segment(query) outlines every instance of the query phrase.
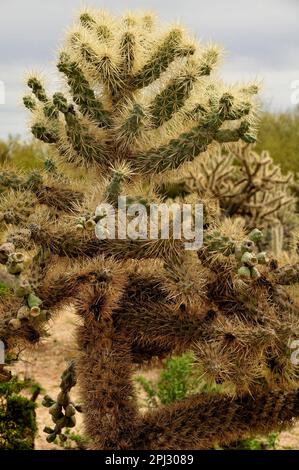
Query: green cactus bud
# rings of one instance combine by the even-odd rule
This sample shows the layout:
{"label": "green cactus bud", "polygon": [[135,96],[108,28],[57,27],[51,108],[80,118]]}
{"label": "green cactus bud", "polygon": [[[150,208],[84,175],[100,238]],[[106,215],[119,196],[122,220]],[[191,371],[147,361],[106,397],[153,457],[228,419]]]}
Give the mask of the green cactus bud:
{"label": "green cactus bud", "polygon": [[17,318],[20,320],[24,319],[28,319],[30,316],[30,310],[25,306],[24,306],[20,308],[17,313]]}
{"label": "green cactus bud", "polygon": [[269,261],[269,259],[266,252],[261,252],[257,254],[258,265],[259,264],[267,264]]}
{"label": "green cactus bud", "polygon": [[241,266],[238,270],[238,272],[239,276],[243,277],[247,277],[249,278],[251,277],[251,273],[249,268],[245,266]]}
{"label": "green cactus bud", "polygon": [[84,230],[85,228],[83,224],[76,224],[75,226],[76,230],[81,231],[79,230]]}
{"label": "green cactus bud", "polygon": [[43,123],[36,123],[32,125],[31,130],[32,134],[38,139],[46,143],[56,143],[58,140],[58,136],[56,132],[48,127]]}
{"label": "green cactus bud", "polygon": [[253,267],[252,267],[250,271],[251,273],[251,277],[257,279],[255,278],[259,278],[261,275],[257,268]]}
{"label": "green cactus bud", "polygon": [[55,424],[56,424],[55,427],[54,432],[55,430],[56,434],[60,434],[62,429],[66,426],[66,417],[62,414],[56,419]]}
{"label": "green cactus bud", "polygon": [[46,118],[55,119],[57,119],[59,115],[57,108],[55,107],[53,103],[46,103],[43,108],[43,111]]}
{"label": "green cactus bud", "polygon": [[32,89],[32,91],[39,101],[43,102],[47,102],[48,100],[47,96],[46,95],[45,90],[41,82],[38,78],[34,77],[32,77],[27,80],[28,87]]}
{"label": "green cactus bud", "polygon": [[31,288],[30,284],[28,280],[21,280],[19,284],[17,285],[15,289],[15,293],[17,297],[24,297],[30,294]]}
{"label": "green cactus bud", "polygon": [[255,243],[259,241],[263,238],[263,233],[258,229],[256,228],[252,230],[249,235],[249,239]]}
{"label": "green cactus bud", "polygon": [[58,110],[65,114],[69,112],[70,112],[70,107],[67,101],[67,100],[62,93],[61,93],[58,92],[53,95],[53,102],[55,106],[56,106]]}
{"label": "green cactus bud", "polygon": [[242,257],[241,260],[242,263],[248,265],[246,266],[253,267],[256,263],[257,265],[257,258],[255,254],[249,252],[245,252]]}
{"label": "green cactus bud", "polygon": [[36,294],[30,293],[27,298],[27,301],[28,305],[30,308],[34,307],[38,307],[42,304],[42,300],[35,295]]}
{"label": "green cactus bud", "polygon": [[17,263],[21,263],[24,262],[24,254],[20,252],[15,252],[17,253],[12,253],[10,256],[10,257],[13,261]]}

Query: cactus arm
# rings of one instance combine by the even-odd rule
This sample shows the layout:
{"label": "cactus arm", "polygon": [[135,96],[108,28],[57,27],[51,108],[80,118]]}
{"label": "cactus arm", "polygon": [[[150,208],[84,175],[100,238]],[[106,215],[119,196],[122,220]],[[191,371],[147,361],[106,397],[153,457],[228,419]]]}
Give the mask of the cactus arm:
{"label": "cactus arm", "polygon": [[190,96],[195,84],[202,77],[210,75],[213,67],[217,61],[218,57],[218,51],[212,47],[203,52],[201,59],[198,63],[191,60],[183,71],[174,78],[169,81],[161,92],[157,94],[150,106],[149,111],[152,117],[152,123],[156,128],[162,125],[174,116],[172,115],[182,108]]}
{"label": "cactus arm", "polygon": [[[111,307],[107,301],[112,292],[105,282],[100,288],[96,285],[91,287],[82,295],[77,304],[78,314],[83,317],[84,323],[78,330],[78,340],[81,350],[78,369],[84,409],[86,409],[85,424],[89,435],[92,439],[91,449],[187,449],[194,448],[207,449],[217,445],[226,445],[241,438],[247,437],[254,433],[266,433],[290,425],[299,414],[299,391],[268,390],[256,389],[254,396],[246,395],[232,399],[223,395],[211,395],[202,394],[191,396],[172,405],[159,408],[157,411],[149,412],[142,418],[138,413],[130,378],[132,371],[132,356],[128,335],[118,329],[114,322]],[[118,292],[113,294],[113,304],[117,303],[122,295]]]}
{"label": "cactus arm", "polygon": [[79,41],[79,46],[82,58],[86,61],[87,64],[93,68],[94,72],[105,86],[109,94],[112,99],[117,100],[120,91],[124,85],[121,75],[121,70],[119,64],[116,63],[112,54],[108,52],[106,48],[100,56],[95,51],[93,47],[90,43],[82,43],[78,37]]}
{"label": "cactus arm", "polygon": [[[95,164],[99,164],[104,167],[108,167],[108,158],[109,158],[104,135],[92,130],[79,118],[72,105],[68,105],[67,101],[61,93],[55,93],[53,97],[53,101],[58,110],[64,114],[66,125],[66,133],[70,143],[74,150],[82,160],[85,165]],[[78,164],[81,163],[79,159]]]}
{"label": "cactus arm", "polygon": [[153,119],[151,119],[153,126],[157,128],[170,119],[180,108],[184,106],[185,102],[188,98],[193,88],[194,83],[198,77],[197,77],[196,73],[189,72],[191,73],[186,73],[171,80],[167,85],[154,99],[150,106],[149,111]]}
{"label": "cactus arm", "polygon": [[104,107],[101,101],[97,99],[93,90],[86,79],[83,72],[79,67],[76,62],[72,62],[68,54],[62,52],[58,65],[58,70],[66,75],[69,86],[72,92],[73,100],[78,106],[83,115],[87,115],[99,125],[99,127],[109,127],[111,124],[111,118],[110,114]]}
{"label": "cactus arm", "polygon": [[172,29],[166,36],[158,46],[149,60],[144,66],[131,80],[131,87],[137,89],[148,86],[149,85],[160,77],[161,73],[167,69],[171,62],[172,62],[178,57],[182,57],[191,55],[196,51],[192,45],[188,46],[182,44],[182,32],[178,29]]}
{"label": "cactus arm", "polygon": [[37,245],[44,246],[52,253],[59,256],[67,256],[71,258],[88,257],[94,257],[103,254],[124,260],[132,258],[135,259],[141,259],[150,258],[155,259],[159,258],[164,259],[176,259],[183,249],[183,245],[180,240],[141,240],[119,239],[112,240],[106,239],[100,240],[96,238],[93,232],[79,232],[72,226],[48,227],[49,223],[44,225],[31,225],[28,227],[31,232],[31,238]]}
{"label": "cactus arm", "polygon": [[292,265],[286,265],[274,271],[275,280],[281,285],[291,285],[295,284],[299,282],[299,263]]}
{"label": "cactus arm", "polygon": [[189,397],[171,406],[167,406],[156,412],[149,413],[143,418],[139,433],[136,437],[136,449],[167,449],[171,450],[182,449],[211,449],[214,445],[227,446],[235,441],[259,434],[266,434],[272,431],[279,431],[285,427],[290,426],[299,415],[299,390],[287,392],[280,390],[269,391],[257,391],[254,396],[248,395],[241,398],[232,399],[223,395],[201,394]]}
{"label": "cactus arm", "polygon": [[242,121],[238,129],[232,130],[219,130],[230,112],[233,104],[233,97],[225,92],[221,98],[216,109],[211,109],[201,120],[200,124],[189,131],[181,134],[178,138],[170,140],[168,144],[162,146],[137,155],[132,155],[132,162],[133,168],[142,173],[157,172],[161,172],[178,168],[185,162],[194,160],[199,154],[207,150],[208,146],[215,140],[224,142],[237,141],[241,139],[248,140],[248,135],[249,125],[247,121]]}

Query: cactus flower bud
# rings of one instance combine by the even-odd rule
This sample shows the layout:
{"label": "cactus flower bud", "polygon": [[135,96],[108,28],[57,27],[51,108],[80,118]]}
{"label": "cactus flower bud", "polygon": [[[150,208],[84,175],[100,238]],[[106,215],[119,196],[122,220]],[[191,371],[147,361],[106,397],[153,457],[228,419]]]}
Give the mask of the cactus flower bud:
{"label": "cactus flower bud", "polygon": [[239,276],[244,277],[249,277],[247,278],[251,277],[251,273],[249,268],[245,266],[243,266],[239,268],[238,271]]}
{"label": "cactus flower bud", "polygon": [[43,432],[45,432],[47,434],[51,434],[55,431],[51,428],[46,426],[43,430]]}
{"label": "cactus flower bud", "polygon": [[255,254],[249,252],[245,252],[242,257],[241,260],[242,263],[250,267],[253,267],[256,263],[257,265],[257,258]]}
{"label": "cactus flower bud", "polygon": [[27,298],[27,302],[29,307],[31,308],[33,307],[37,307],[41,305],[42,304],[42,300],[37,297],[37,296],[32,293],[30,293]]}
{"label": "cactus flower bud", "polygon": [[17,253],[12,253],[10,256],[13,261],[17,263],[21,263],[24,262],[25,256],[24,258],[24,254],[20,252],[15,252]]}
{"label": "cactus flower bud", "polygon": [[249,235],[249,239],[255,243],[259,241],[263,238],[263,233],[258,229],[256,228],[252,230]]}
{"label": "cactus flower bud", "polygon": [[75,416],[70,416],[72,417],[68,417],[66,421],[66,427],[72,428],[72,427],[76,426],[76,420]]}
{"label": "cactus flower bud", "polygon": [[253,267],[251,269],[251,277],[256,279],[260,277],[261,275],[257,268]]}
{"label": "cactus flower bud", "polygon": [[29,284],[28,280],[21,280],[18,285],[15,289],[15,293],[17,297],[24,297],[30,293],[31,289],[30,282]]}
{"label": "cactus flower bud", "polygon": [[20,308],[17,313],[17,318],[20,320],[25,319],[30,317],[30,310],[25,306],[24,306]]}
{"label": "cactus flower bud", "polygon": [[8,260],[9,255],[13,253],[15,249],[14,245],[11,243],[5,243],[0,246],[0,264],[5,264]]}

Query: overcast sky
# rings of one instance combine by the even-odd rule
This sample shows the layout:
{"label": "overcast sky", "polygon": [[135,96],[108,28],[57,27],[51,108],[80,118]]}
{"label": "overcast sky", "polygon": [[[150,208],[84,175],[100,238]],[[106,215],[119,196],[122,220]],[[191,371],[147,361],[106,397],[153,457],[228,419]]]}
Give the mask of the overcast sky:
{"label": "overcast sky", "polygon": [[263,100],[272,110],[283,110],[294,106],[291,101],[291,83],[299,79],[299,0],[133,0],[91,0],[84,3],[80,0],[0,0],[0,93],[2,81],[5,85],[6,95],[5,104],[0,104],[0,137],[18,133],[26,138],[26,113],[21,106],[21,99],[24,88],[24,76],[28,70],[40,70],[52,82],[55,71],[55,60],[57,48],[61,42],[65,29],[71,24],[74,12],[84,4],[109,9],[117,13],[127,10],[155,10],[164,21],[180,20],[202,41],[211,41],[224,47],[226,54],[220,73],[228,82],[249,79],[261,79],[263,84]]}

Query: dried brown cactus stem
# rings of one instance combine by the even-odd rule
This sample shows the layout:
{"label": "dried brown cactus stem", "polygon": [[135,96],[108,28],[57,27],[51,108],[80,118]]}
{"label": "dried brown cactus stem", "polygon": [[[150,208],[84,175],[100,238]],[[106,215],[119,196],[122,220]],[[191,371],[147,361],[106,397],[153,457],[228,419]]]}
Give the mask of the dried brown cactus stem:
{"label": "dried brown cactus stem", "polygon": [[145,416],[140,427],[139,435],[136,436],[136,448],[143,449],[153,449],[157,450],[164,449],[174,450],[179,449],[212,449],[214,445],[226,446],[235,441],[259,434],[265,434],[273,430],[280,431],[283,427],[292,425],[294,417],[298,417],[299,411],[298,403],[299,395],[298,390],[289,392],[281,390],[260,390],[254,397],[250,395],[233,399],[224,395],[202,394],[189,397],[173,405],[162,408],[159,412],[152,412]]}

